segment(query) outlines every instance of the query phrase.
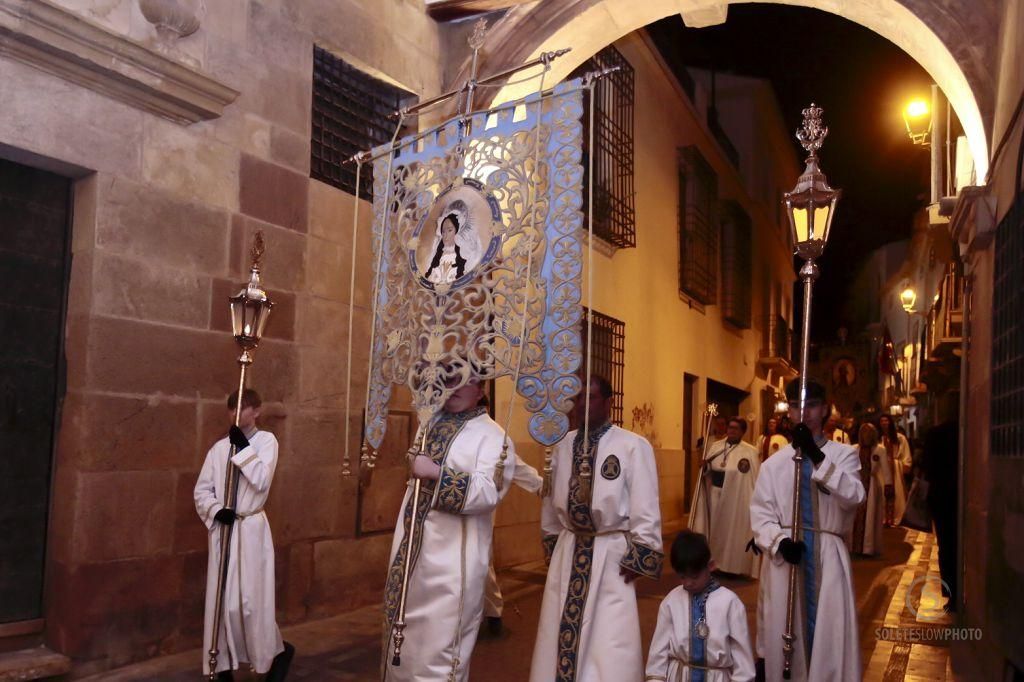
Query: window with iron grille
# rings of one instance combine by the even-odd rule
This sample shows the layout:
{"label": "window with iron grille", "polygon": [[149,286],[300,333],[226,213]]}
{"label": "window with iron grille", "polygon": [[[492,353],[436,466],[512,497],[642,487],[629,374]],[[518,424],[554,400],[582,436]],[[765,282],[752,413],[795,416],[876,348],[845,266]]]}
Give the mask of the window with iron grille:
{"label": "window with iron grille", "polygon": [[590,97],[584,97],[583,132],[584,212],[589,205],[588,192],[590,184],[587,174],[592,155],[593,169],[593,228],[595,234],[618,248],[635,247],[634,147],[633,143],[634,69],[617,49],[609,45],[585,62],[570,75],[571,79],[589,72],[617,66],[618,70],[596,81],[594,96],[594,114],[593,149],[590,149]]}
{"label": "window with iron grille", "polygon": [[751,248],[752,230],[750,218],[738,203],[732,200],[721,203],[721,267],[722,277],[720,303],[724,319],[740,329],[747,329],[751,327],[752,265],[752,252]]}
{"label": "window with iron grille", "polygon": [[[415,101],[415,95],[367,74],[324,49],[314,45],[311,158],[310,176],[356,195],[356,163],[343,163],[358,152],[389,142],[393,137],[398,120],[391,116],[397,110]],[[370,164],[364,164],[361,173],[358,196],[365,199],[372,198],[372,169]]]}
{"label": "window with iron grille", "polygon": [[584,359],[580,369],[581,380],[586,372],[586,361],[588,322],[588,317],[592,316],[591,324],[592,336],[590,372],[603,377],[612,383],[613,391],[612,422],[622,426],[624,412],[623,397],[625,326],[624,322],[598,312],[584,308],[582,322],[582,346]]}
{"label": "window with iron grille", "polygon": [[678,175],[679,187],[679,290],[704,305],[712,304],[716,301],[717,277],[717,239],[718,227],[716,218],[718,199],[717,176],[695,145],[680,149]]}
{"label": "window with iron grille", "polygon": [[993,317],[992,384],[991,413],[991,451],[993,456],[1010,457],[1024,457],[1024,292],[1019,284],[1024,280],[1024,192],[1021,192],[999,226],[996,235]]}

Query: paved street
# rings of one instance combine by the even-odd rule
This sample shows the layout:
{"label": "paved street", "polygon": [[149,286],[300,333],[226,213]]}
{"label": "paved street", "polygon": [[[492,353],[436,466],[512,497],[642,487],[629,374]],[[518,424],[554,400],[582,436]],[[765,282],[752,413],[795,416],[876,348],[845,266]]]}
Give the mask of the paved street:
{"label": "paved street", "polygon": [[[933,536],[899,529],[885,530],[885,555],[877,559],[856,558],[853,563],[865,679],[889,682],[953,679],[948,670],[948,651],[947,647],[876,642],[874,631],[880,627],[910,627],[916,620],[906,607],[907,590],[915,579],[938,572]],[[285,635],[298,649],[290,680],[375,680],[379,666],[380,636],[379,608],[370,607],[339,617],[286,629]],[[478,643],[473,656],[471,679],[498,682],[519,682],[527,680],[544,579],[543,565],[529,564],[503,571],[498,575],[506,598],[505,631],[499,638],[484,638]],[[125,682],[140,680],[194,681],[201,654],[198,650],[133,666],[89,679]],[[645,642],[650,640],[661,598],[676,585],[670,570],[656,583],[642,581],[639,588],[641,621]],[[757,592],[757,582],[723,576],[721,582],[738,593],[746,606],[753,635]],[[237,679],[255,679],[259,677],[239,675]],[[920,613],[925,617],[922,603]]]}

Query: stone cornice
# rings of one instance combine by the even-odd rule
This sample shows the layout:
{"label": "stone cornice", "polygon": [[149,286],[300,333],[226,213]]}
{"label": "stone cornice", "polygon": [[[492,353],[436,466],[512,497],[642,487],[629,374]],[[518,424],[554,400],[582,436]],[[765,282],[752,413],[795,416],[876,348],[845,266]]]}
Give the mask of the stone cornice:
{"label": "stone cornice", "polygon": [[239,92],[200,72],[185,66],[151,50],[134,41],[100,27],[73,13],[43,0],[0,0],[0,54],[30,65],[143,110],[183,124],[219,117],[225,107],[237,98]]}

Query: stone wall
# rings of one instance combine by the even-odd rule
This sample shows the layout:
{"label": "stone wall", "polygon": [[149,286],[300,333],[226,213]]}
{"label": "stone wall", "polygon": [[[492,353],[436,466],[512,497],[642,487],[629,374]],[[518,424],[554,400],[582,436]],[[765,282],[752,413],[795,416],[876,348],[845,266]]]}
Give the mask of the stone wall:
{"label": "stone wall", "polygon": [[1000,247],[991,230],[1004,218],[1020,191],[1017,151],[1024,135],[1024,117],[1018,109],[1024,90],[1024,1],[1008,0],[1004,3],[998,45],[998,69],[993,72],[997,85],[993,139],[993,162],[988,184],[988,196],[981,199],[968,225],[965,263],[971,295],[964,369],[961,417],[962,436],[961,539],[963,611],[960,617],[963,626],[982,628],[984,638],[978,643],[954,645],[955,660],[971,680],[1011,679],[1010,666],[1024,671],[1024,619],[1016,606],[1024,596],[1024,557],[1019,540],[1024,523],[1024,496],[1020,483],[1024,474],[1024,461],[1019,457],[991,457],[990,449],[991,378],[993,329],[992,316],[995,252]]}
{"label": "stone wall", "polygon": [[[365,204],[357,234],[356,296],[349,297],[353,196],[309,178],[312,45],[320,43],[425,97],[440,91],[442,55],[438,30],[419,0],[341,0],[313,3],[253,0],[207,2],[198,33],[162,47],[132,0],[57,3],[106,29],[152,47],[241,93],[219,118],[184,127],[12,59],[0,56],[0,153],[63,169],[75,177],[72,269],[66,330],[68,380],[56,451],[46,587],[46,644],[78,660],[80,673],[200,645],[207,554],[205,529],[193,510],[192,490],[206,450],[226,429],[225,395],[237,384],[236,348],[228,332],[227,298],[247,278],[247,251],[255,230],[262,229],[268,242],[263,278],[276,304],[253,368],[252,383],[265,396],[264,426],[277,433],[282,449],[268,510],[276,544],[279,618],[287,624],[378,601],[391,537],[355,538],[356,479],[342,477],[348,306],[354,306],[355,368],[365,368],[369,321],[368,302],[370,210]],[[354,371],[351,446],[357,456],[365,372]]]}

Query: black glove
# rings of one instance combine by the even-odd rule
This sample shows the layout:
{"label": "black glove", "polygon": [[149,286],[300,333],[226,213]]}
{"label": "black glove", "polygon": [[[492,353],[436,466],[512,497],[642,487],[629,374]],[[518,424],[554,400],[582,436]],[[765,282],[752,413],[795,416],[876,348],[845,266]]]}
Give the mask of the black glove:
{"label": "black glove", "polygon": [[778,549],[779,553],[781,553],[785,561],[794,565],[799,564],[806,550],[806,546],[802,541],[796,542],[789,538],[785,538],[781,540]]}
{"label": "black glove", "polygon": [[802,454],[810,458],[812,462],[816,465],[820,464],[824,459],[824,454],[815,442],[813,435],[808,427],[805,424],[801,423],[795,426],[793,430],[793,444],[800,449]]}
{"label": "black glove", "polygon": [[235,521],[236,515],[234,510],[224,507],[215,514],[215,520],[225,525],[230,525]]}
{"label": "black glove", "polygon": [[236,447],[239,452],[250,445],[248,440],[242,431],[238,426],[232,425],[229,430],[229,437],[230,443]]}
{"label": "black glove", "polygon": [[745,551],[751,551],[755,556],[759,556],[763,553],[761,549],[757,545],[752,537],[745,547]]}

